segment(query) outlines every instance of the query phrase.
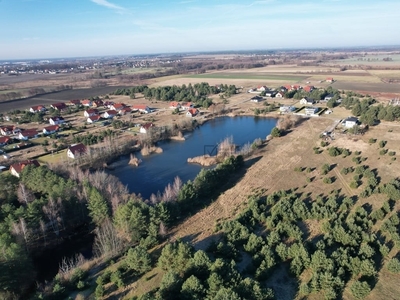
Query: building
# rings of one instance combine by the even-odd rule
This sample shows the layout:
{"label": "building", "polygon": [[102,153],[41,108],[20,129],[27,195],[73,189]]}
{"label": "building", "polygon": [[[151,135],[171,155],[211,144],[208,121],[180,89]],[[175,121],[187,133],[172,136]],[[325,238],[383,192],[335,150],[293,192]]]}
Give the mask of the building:
{"label": "building", "polygon": [[306,107],[305,110],[305,114],[308,115],[313,115],[317,113],[319,109],[318,107]]}
{"label": "building", "polygon": [[288,113],[292,112],[296,110],[296,107],[292,106],[281,106],[279,109],[281,113]]}
{"label": "building", "polygon": [[81,104],[86,107],[91,107],[92,105],[92,101],[88,99],[85,99],[81,101]]}
{"label": "building", "polygon": [[84,112],[84,116],[88,118],[99,114],[99,111],[96,109],[89,109]]}
{"label": "building", "polygon": [[6,145],[12,141],[10,137],[6,136],[1,136],[0,139],[0,146],[2,146]]}
{"label": "building", "polygon": [[94,115],[87,118],[87,123],[91,124],[99,121],[101,118],[99,115]]}
{"label": "building", "polygon": [[189,109],[194,108],[194,104],[191,102],[185,102],[181,104],[181,106],[184,110],[188,110]]}
{"label": "building", "polygon": [[61,111],[66,109],[67,107],[65,103],[54,103],[56,104],[51,104],[50,107],[56,110]]}
{"label": "building", "polygon": [[357,125],[359,124],[359,122],[358,118],[354,117],[348,117],[347,119],[343,120],[342,125],[347,128],[352,128]]}
{"label": "building", "polygon": [[132,109],[129,107],[125,107],[119,111],[118,114],[123,115],[128,114],[132,112]]}
{"label": "building", "polygon": [[197,109],[193,108],[188,110],[187,109],[186,116],[188,117],[192,117],[196,116],[199,112]]}
{"label": "building", "polygon": [[113,117],[117,116],[118,112],[117,114],[117,111],[113,110],[109,110],[107,111],[103,114],[104,118],[109,119],[113,118]]}
{"label": "building", "polygon": [[335,80],[331,77],[328,77],[326,80],[326,82],[331,83],[335,82],[333,81]]}
{"label": "building", "polygon": [[29,111],[32,113],[43,112],[47,109],[42,105],[37,105],[39,106],[34,106],[30,107]]}
{"label": "building", "polygon": [[181,108],[181,106],[179,102],[173,101],[174,102],[170,102],[170,104],[169,108],[173,109],[177,109]]}
{"label": "building", "polygon": [[141,124],[139,131],[141,133],[146,133],[150,130],[149,129],[153,127],[155,125],[152,123],[146,123],[142,125]]}
{"label": "building", "polygon": [[19,178],[22,171],[26,166],[31,165],[35,167],[39,167],[40,165],[38,161],[36,160],[27,160],[25,161],[19,162],[11,165],[10,168],[10,173],[15,176]]}
{"label": "building", "polygon": [[153,111],[146,105],[142,105],[138,104],[139,105],[133,105],[133,107],[132,107],[134,111],[138,111],[142,113],[149,113]]}
{"label": "building", "polygon": [[125,109],[125,104],[121,103],[115,103],[117,104],[112,104],[109,108],[112,110],[114,110],[118,112],[119,111],[123,109],[124,107]]}
{"label": "building", "polygon": [[314,86],[312,86],[306,85],[308,86],[304,86],[303,89],[304,91],[309,92],[313,91],[314,90]]}
{"label": "building", "polygon": [[49,123],[52,125],[57,125],[65,123],[65,119],[62,117],[53,117],[49,118]]}
{"label": "building", "polygon": [[22,140],[26,140],[39,137],[38,136],[38,131],[35,129],[28,129],[21,131],[18,135],[18,139]]}
{"label": "building", "polygon": [[263,97],[259,96],[255,96],[251,98],[250,101],[252,102],[256,102],[257,103],[262,101],[263,99]]}
{"label": "building", "polygon": [[59,129],[59,125],[50,125],[52,126],[48,126],[44,128],[43,129],[43,134],[47,135],[52,134],[58,131]]}
{"label": "building", "polygon": [[68,157],[74,159],[87,152],[87,149],[85,145],[81,143],[77,144],[74,144],[68,147],[67,154]]}
{"label": "building", "polygon": [[315,104],[315,100],[311,98],[307,97],[305,97],[300,100],[300,104],[305,105],[311,105]]}

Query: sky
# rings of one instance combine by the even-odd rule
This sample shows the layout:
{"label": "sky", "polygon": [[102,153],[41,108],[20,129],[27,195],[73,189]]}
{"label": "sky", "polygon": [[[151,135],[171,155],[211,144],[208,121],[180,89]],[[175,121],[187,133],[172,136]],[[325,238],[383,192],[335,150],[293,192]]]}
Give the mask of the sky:
{"label": "sky", "polygon": [[400,45],[400,0],[261,0],[256,1],[220,0],[47,0],[0,0],[0,60],[73,57],[162,53],[219,51],[346,47]]}

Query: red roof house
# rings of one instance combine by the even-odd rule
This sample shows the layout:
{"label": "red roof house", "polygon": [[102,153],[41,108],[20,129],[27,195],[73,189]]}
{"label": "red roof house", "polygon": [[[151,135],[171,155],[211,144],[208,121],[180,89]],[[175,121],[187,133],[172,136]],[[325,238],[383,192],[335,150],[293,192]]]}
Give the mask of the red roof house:
{"label": "red roof house", "polygon": [[86,153],[87,149],[85,145],[81,143],[77,144],[74,144],[68,147],[67,154],[67,156],[74,159],[79,156],[85,153]]}
{"label": "red roof house", "polygon": [[20,177],[20,174],[25,167],[29,165],[31,165],[35,167],[39,167],[40,165],[38,161],[36,160],[28,160],[13,164],[10,166],[10,170],[11,174],[17,177]]}

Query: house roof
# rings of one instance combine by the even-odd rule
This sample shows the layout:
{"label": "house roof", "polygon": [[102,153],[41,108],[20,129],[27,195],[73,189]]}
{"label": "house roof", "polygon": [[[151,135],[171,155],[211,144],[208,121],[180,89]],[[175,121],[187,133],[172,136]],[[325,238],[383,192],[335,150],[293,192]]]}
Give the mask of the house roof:
{"label": "house roof", "polygon": [[307,103],[314,103],[314,99],[307,97],[305,97],[301,100],[303,100],[303,99],[307,101]]}
{"label": "house roof", "polygon": [[100,106],[104,105],[103,101],[101,100],[96,100],[92,103],[96,104],[96,106]]}
{"label": "house roof", "polygon": [[347,122],[358,122],[358,118],[354,117],[349,117],[343,121]]}
{"label": "house roof", "polygon": [[109,115],[117,115],[117,112],[114,110],[109,110],[104,113],[107,113]]}
{"label": "house roof", "polygon": [[146,105],[140,104],[136,104],[138,105],[133,105],[133,108],[136,109],[145,109],[149,107]]}
{"label": "house roof", "polygon": [[149,129],[149,128],[154,126],[154,124],[152,123],[144,123],[146,124],[142,124],[141,127],[145,129]]}
{"label": "house roof", "polygon": [[187,111],[192,115],[196,115],[198,112],[198,110],[194,108],[190,109]]}
{"label": "house roof", "polygon": [[68,147],[68,150],[72,152],[74,155],[79,154],[85,153],[87,150],[85,145],[81,143],[77,143],[79,144],[74,144]]}
{"label": "house roof", "polygon": [[178,103],[180,102],[172,101],[174,102],[170,102],[170,106],[175,107],[181,104]]}
{"label": "house roof", "polygon": [[89,114],[96,113],[97,114],[99,112],[98,109],[89,109],[85,111]]}
{"label": "house roof", "polygon": [[92,101],[88,99],[85,99],[81,101],[81,104],[90,104]]}
{"label": "house roof", "polygon": [[50,118],[49,119],[49,120],[58,121],[62,121],[65,119],[62,117],[52,117]]}
{"label": "house roof", "polygon": [[125,108],[121,109],[121,111],[127,112],[131,112],[131,108],[129,107],[123,107]]}
{"label": "house roof", "polygon": [[51,104],[52,107],[59,110],[62,109],[66,108],[66,104],[62,102],[60,103]]}
{"label": "house roof", "polygon": [[20,174],[23,169],[28,165],[32,165],[36,167],[39,167],[40,165],[38,161],[36,160],[27,160],[25,161],[19,162],[11,165],[10,168],[10,169],[12,168],[14,169],[16,173]]}
{"label": "house roof", "polygon": [[11,138],[7,136],[3,136],[1,137],[0,138],[0,144],[2,144],[7,143],[10,139],[11,141]]}
{"label": "house roof", "polygon": [[303,87],[303,90],[307,91],[308,92],[309,92],[314,89],[314,86],[307,86]]}
{"label": "house roof", "polygon": [[57,125],[53,125],[49,126],[43,128],[47,131],[54,131],[59,129],[60,127]]}
{"label": "house roof", "polygon": [[5,132],[12,131],[14,130],[14,126],[4,126],[0,128],[1,130]]}
{"label": "house roof", "polygon": [[81,101],[79,100],[70,100],[70,103],[76,105],[82,104],[81,103]]}
{"label": "house roof", "polygon": [[33,106],[29,108],[33,110],[35,111],[43,109],[45,107],[43,105],[39,105],[37,106]]}
{"label": "house roof", "polygon": [[116,103],[118,104],[114,104],[113,107],[116,109],[121,109],[125,107],[126,106],[122,103]]}
{"label": "house roof", "polygon": [[23,131],[22,130],[21,134],[23,137],[27,137],[28,138],[36,136],[38,133],[39,132],[35,129],[27,129]]}
{"label": "house roof", "polygon": [[95,115],[88,118],[89,119],[92,121],[96,121],[100,120],[101,117],[99,115]]}

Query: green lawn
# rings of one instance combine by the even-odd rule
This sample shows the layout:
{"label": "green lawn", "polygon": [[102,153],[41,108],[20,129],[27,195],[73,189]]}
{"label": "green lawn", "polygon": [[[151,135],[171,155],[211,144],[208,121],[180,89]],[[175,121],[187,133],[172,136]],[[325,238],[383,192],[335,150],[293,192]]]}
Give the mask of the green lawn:
{"label": "green lawn", "polygon": [[68,159],[66,152],[67,152],[67,149],[63,149],[65,150],[60,150],[57,154],[55,150],[53,154],[49,154],[39,157],[38,159],[40,163],[54,163],[59,162],[59,161]]}
{"label": "green lawn", "polygon": [[226,79],[243,79],[270,80],[293,81],[299,81],[308,78],[309,76],[287,75],[271,74],[267,74],[263,75],[262,73],[207,73],[205,74],[198,74],[186,76],[188,78],[203,78]]}

